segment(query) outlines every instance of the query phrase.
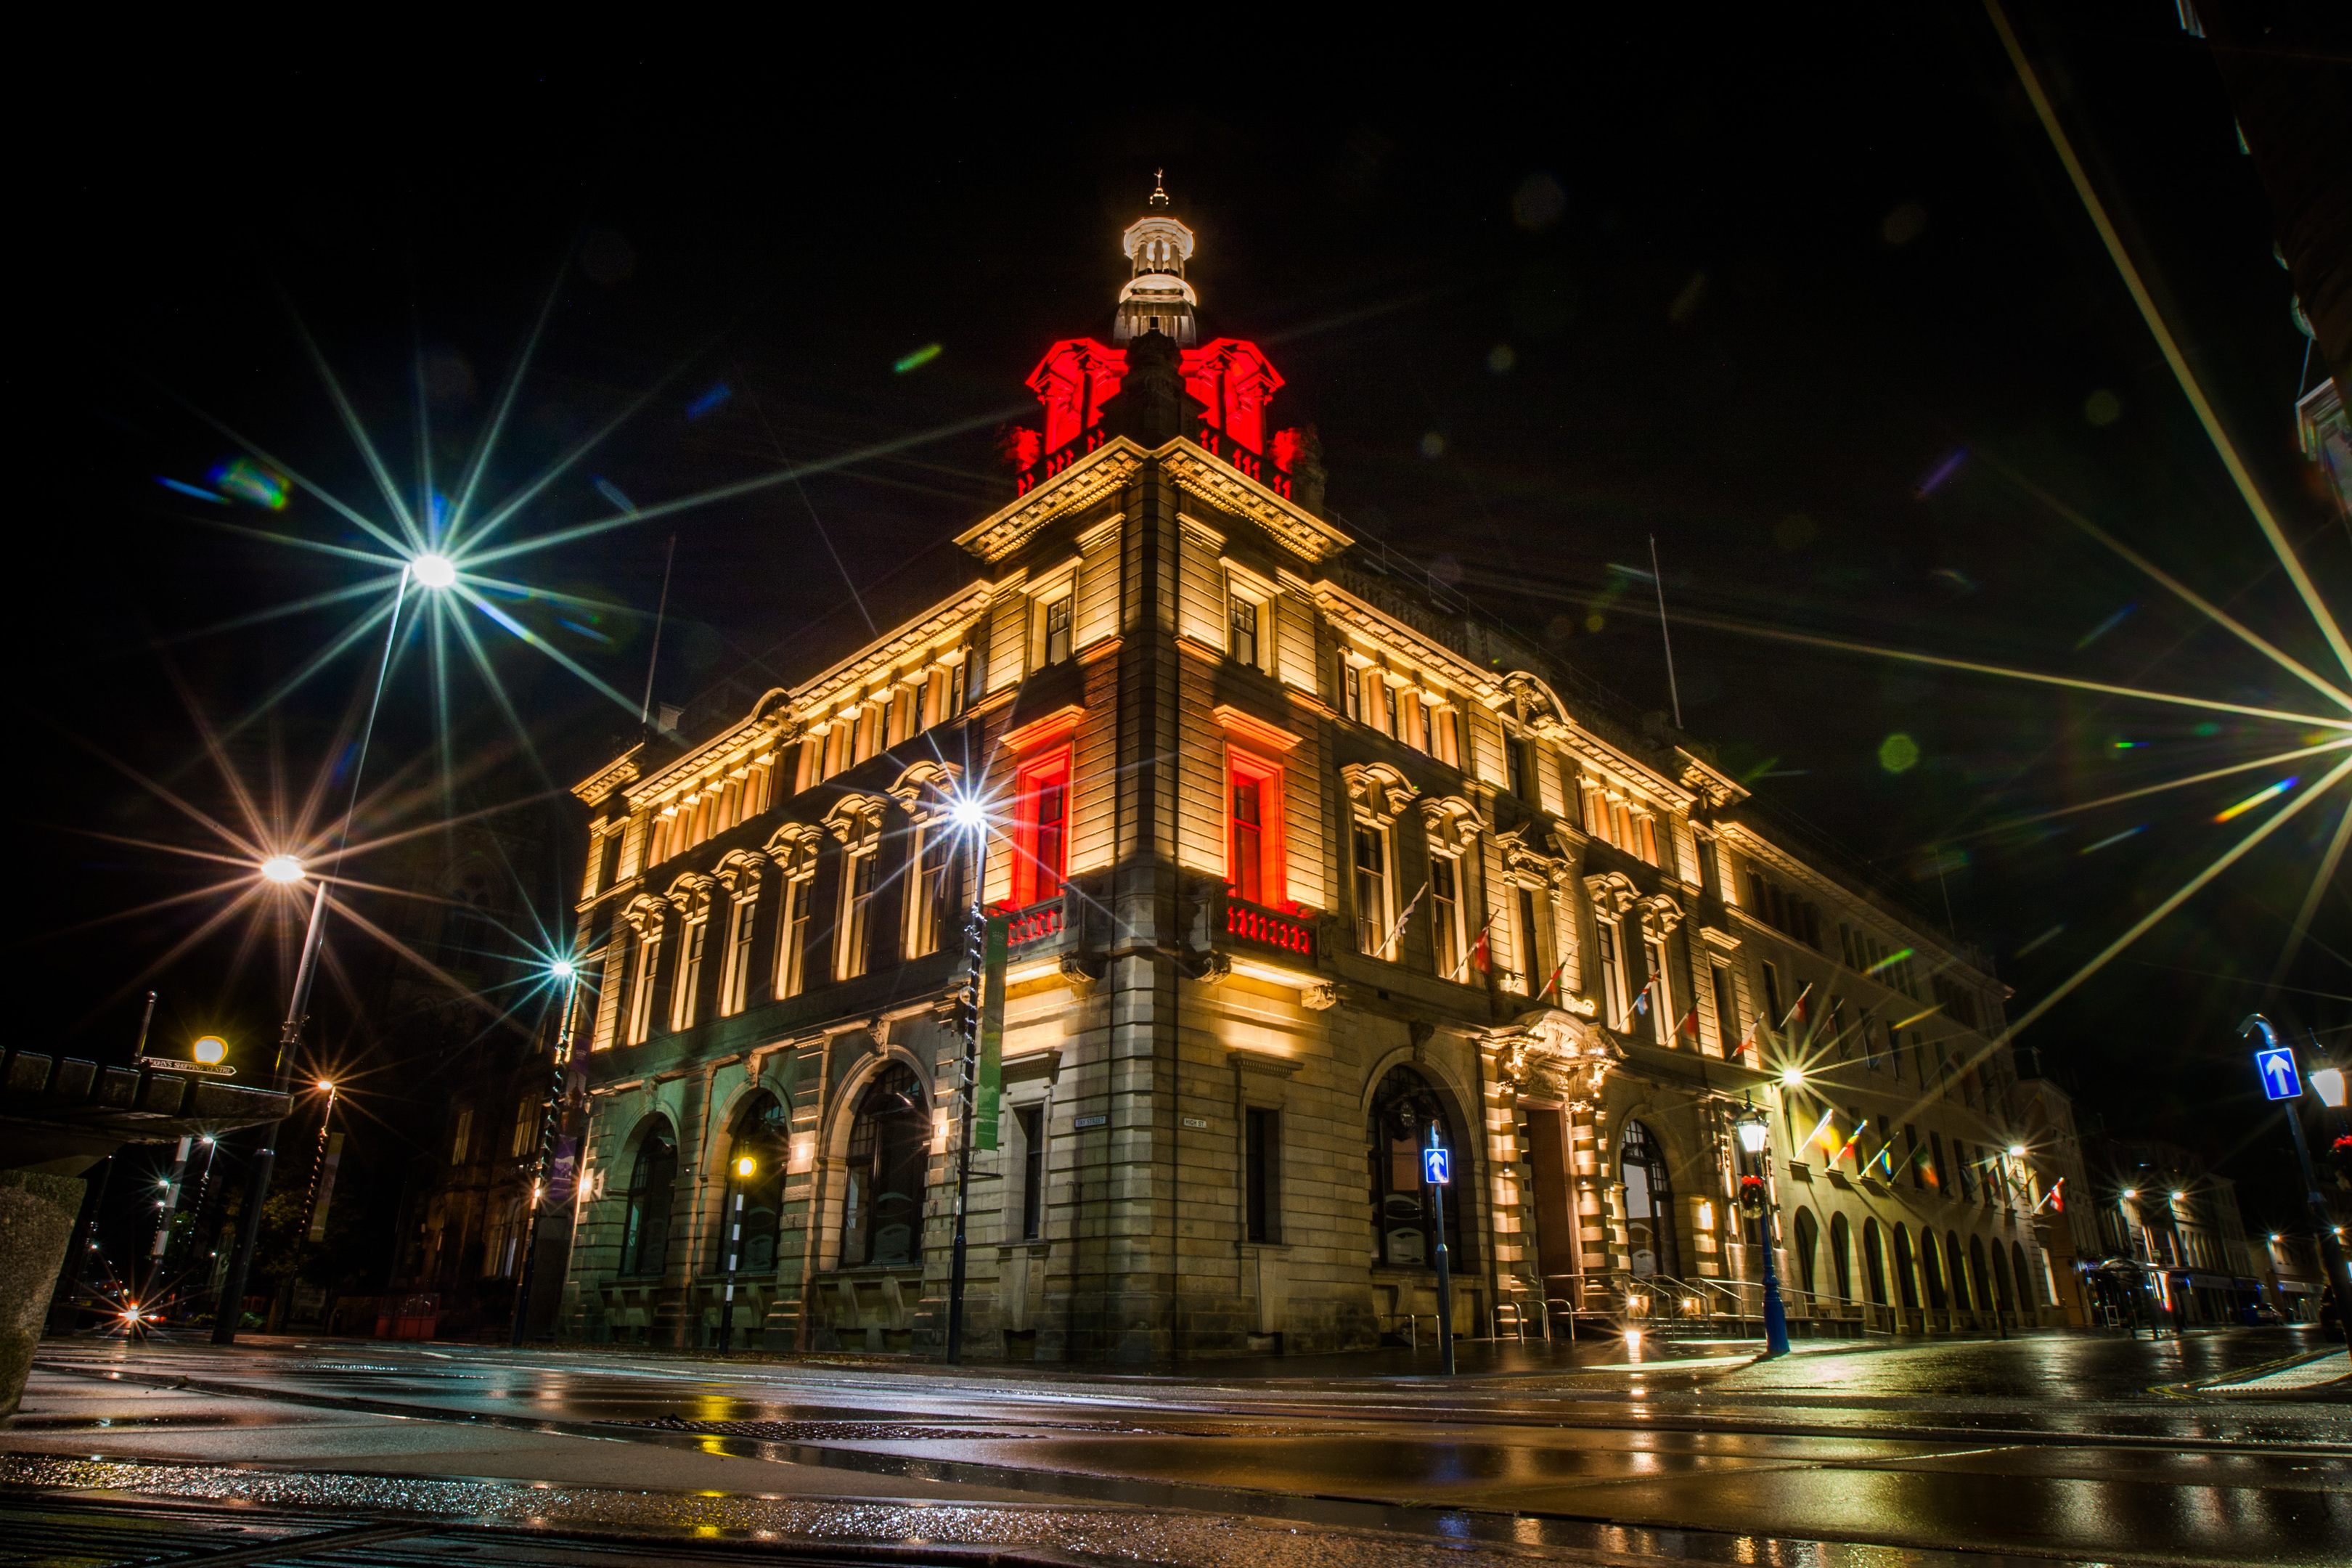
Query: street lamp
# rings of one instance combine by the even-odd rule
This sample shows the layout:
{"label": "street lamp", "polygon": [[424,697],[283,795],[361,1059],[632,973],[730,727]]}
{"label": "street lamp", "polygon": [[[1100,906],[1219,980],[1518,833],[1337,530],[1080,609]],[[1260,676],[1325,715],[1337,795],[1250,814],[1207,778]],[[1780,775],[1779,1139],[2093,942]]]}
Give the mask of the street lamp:
{"label": "street lamp", "polygon": [[547,965],[547,977],[562,984],[562,1011],[534,1159],[530,1212],[509,1342],[519,1348],[524,1342],[528,1308],[536,1270],[536,1238],[544,1207],[543,1202],[558,1114],[564,1091],[572,1051],[576,998],[580,978],[579,965],[568,957],[557,957]]}
{"label": "street lamp", "polygon": [[969,997],[962,1012],[962,1057],[959,1088],[957,1173],[953,1213],[946,1360],[950,1365],[961,1364],[968,1259],[968,1206],[984,1009],[992,945],[996,942],[984,904],[989,822],[984,801],[968,789],[957,793],[950,802],[949,817],[958,831],[968,835],[972,844],[971,904],[968,911],[965,954]]}
{"label": "street lamp", "polygon": [[[263,1125],[248,1172],[248,1188],[236,1241],[215,1300],[212,1343],[233,1344],[242,1318],[244,1292],[258,1238],[274,1167],[276,1136],[280,1121]],[[326,879],[318,881],[269,1081],[270,1092],[284,1095],[288,1069],[300,1040],[323,941],[328,903]],[[352,763],[351,791],[339,827],[337,857],[348,848],[373,734],[395,649],[405,592],[417,563],[404,566],[396,585],[372,698]],[[288,887],[303,879],[307,869],[297,857],[282,853],[268,858],[260,868],[266,879]]]}
{"label": "street lamp", "polygon": [[434,552],[417,556],[410,564],[409,570],[419,585],[431,590],[446,589],[455,584],[457,573],[454,563],[446,557]]}
{"label": "street lamp", "polygon": [[[2341,1243],[2341,1228],[2333,1225],[2331,1213],[2315,1171],[2303,1127],[2299,1103],[2290,1100],[2283,1106],[2303,1181],[2306,1204],[2313,1218],[2339,1322],[2352,1322],[2352,1270],[2348,1270]],[[2239,1029],[2241,1039],[2259,1031],[2267,1049],[2282,1049],[2273,1025],[2260,1013],[2250,1015]],[[2336,1100],[2329,1103],[2341,1104],[2342,1075],[2336,1074]]]}
{"label": "street lamp", "polygon": [[223,1062],[227,1051],[226,1042],[219,1037],[207,1036],[199,1038],[193,1043],[192,1053],[194,1061],[206,1066],[218,1066]]}
{"label": "street lamp", "polygon": [[2324,1104],[2332,1109],[2344,1109],[2347,1103],[2347,1082],[2345,1073],[2334,1067],[2315,1070],[2309,1077],[2310,1085],[2319,1095]]}
{"label": "street lamp", "polygon": [[1736,1120],[1735,1126],[1740,1147],[1758,1167],[1758,1173],[1747,1179],[1757,1184],[1753,1188],[1742,1187],[1757,1195],[1753,1210],[1757,1217],[1763,1258],[1764,1311],[1768,1358],[1787,1354],[1790,1349],[1774,1258],[1769,1204],[1765,1195],[1769,1188],[1769,1162],[1766,1156],[1769,1140],[1769,1122],[1764,1111],[1751,1103],[1746,1112]]}

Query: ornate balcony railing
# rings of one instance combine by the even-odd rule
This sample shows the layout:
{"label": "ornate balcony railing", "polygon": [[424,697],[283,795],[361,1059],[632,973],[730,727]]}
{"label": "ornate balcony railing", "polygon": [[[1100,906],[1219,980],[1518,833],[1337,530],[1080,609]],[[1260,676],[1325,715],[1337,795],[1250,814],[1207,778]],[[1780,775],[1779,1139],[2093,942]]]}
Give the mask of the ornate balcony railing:
{"label": "ornate balcony railing", "polygon": [[1013,911],[1008,918],[1008,949],[1015,952],[1060,935],[1066,929],[1064,899],[1057,895],[1052,899]]}
{"label": "ornate balcony railing", "polygon": [[1229,897],[1224,900],[1220,929],[1223,939],[1274,950],[1310,963],[1314,956],[1314,928],[1307,921],[1278,910]]}

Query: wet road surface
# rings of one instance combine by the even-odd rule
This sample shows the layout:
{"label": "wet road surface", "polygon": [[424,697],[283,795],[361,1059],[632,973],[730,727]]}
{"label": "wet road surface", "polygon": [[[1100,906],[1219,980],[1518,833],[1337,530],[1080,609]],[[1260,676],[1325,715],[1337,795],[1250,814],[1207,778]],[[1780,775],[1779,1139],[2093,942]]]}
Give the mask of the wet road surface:
{"label": "wet road surface", "polygon": [[[1206,1365],[1175,1375],[264,1339],[217,1352],[210,1345],[47,1341],[24,1417],[0,1435],[0,1479],[184,1498],[251,1497],[257,1467],[288,1506],[398,1507],[369,1489],[482,1485],[538,1498],[457,1500],[498,1517],[629,1496],[641,1523],[699,1529],[684,1521],[710,1497],[885,1512],[916,1503],[992,1520],[1013,1535],[1049,1514],[1097,1521],[1078,1531],[1129,1560],[1234,1561],[1234,1529],[1265,1534],[1251,1554],[1309,1549],[1334,1564],[1449,1544],[1585,1560],[1689,1556],[1721,1562],[1887,1562],[1866,1548],[2096,1562],[2352,1563],[2352,1404],[2200,1401],[2182,1385],[2312,1348],[2289,1331],[2226,1331],[2158,1341],[2042,1333],[2005,1342],[1834,1347],[1749,1365],[1748,1346],[1683,1345],[1634,1355],[1617,1342],[1569,1347],[1475,1347],[1452,1382],[1407,1354]],[[741,1520],[717,1527],[724,1539],[769,1527]]]}

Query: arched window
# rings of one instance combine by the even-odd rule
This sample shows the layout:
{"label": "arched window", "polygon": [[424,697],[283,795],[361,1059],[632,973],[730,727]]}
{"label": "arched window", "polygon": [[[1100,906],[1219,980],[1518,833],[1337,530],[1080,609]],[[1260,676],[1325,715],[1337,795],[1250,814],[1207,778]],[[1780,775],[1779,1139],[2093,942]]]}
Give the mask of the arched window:
{"label": "arched window", "polygon": [[1948,1233],[1945,1254],[1947,1268],[1954,1306],[1961,1310],[1969,1310],[1972,1304],[1969,1286],[1966,1272],[1961,1245],[1956,1232]]}
{"label": "arched window", "polygon": [[1943,1309],[1947,1304],[1940,1245],[1931,1229],[1923,1229],[1920,1239],[1918,1257],[1928,1304],[1931,1308]]}
{"label": "arched window", "polygon": [[630,1179],[621,1254],[621,1274],[635,1276],[659,1276],[664,1270],[677,1176],[677,1146],[664,1132],[649,1133],[640,1148]]}
{"label": "arched window", "polygon": [[927,1095],[910,1067],[892,1062],[866,1088],[856,1102],[848,1146],[841,1254],[843,1268],[907,1266],[918,1262],[922,1207],[928,1182],[928,1149],[930,1129]]}
{"label": "arched window", "polygon": [[1628,1120],[1621,1139],[1620,1155],[1632,1272],[1635,1277],[1663,1276],[1679,1277],[1671,1179],[1664,1151],[1642,1122]]}
{"label": "arched window", "polygon": [[2011,1248],[2011,1260],[2019,1300],[2021,1305],[2042,1305],[2042,1292],[2036,1288],[2021,1245],[2013,1243]]}
{"label": "arched window", "polygon": [[1851,1301],[1853,1298],[1851,1250],[1851,1230],[1846,1215],[1833,1213],[1830,1227],[1830,1253],[1837,1294],[1841,1300]]}
{"label": "arched window", "polygon": [[1910,1236],[1905,1225],[1897,1224],[1894,1229],[1894,1262],[1902,1306],[1908,1310],[1916,1311],[1920,1306],[1914,1268],[1914,1259]]}
{"label": "arched window", "polygon": [[1880,1228],[1875,1218],[1866,1218],[1863,1237],[1864,1257],[1870,1302],[1882,1307],[1888,1305],[1888,1299]]}
{"label": "arched window", "polygon": [[[1992,1310],[1995,1306],[1995,1300],[1989,1287],[1986,1255],[1981,1237],[1971,1237],[1968,1247],[1970,1281],[1977,1307],[1980,1310]],[[2000,1294],[2005,1298],[2007,1293],[2005,1288]]]}
{"label": "arched window", "polygon": [[[753,1098],[735,1118],[726,1163],[727,1186],[721,1219],[714,1236],[713,1268],[724,1270],[731,1243],[739,1273],[767,1274],[775,1268],[778,1224],[789,1154],[789,1112],[774,1095],[762,1093]],[[745,1175],[741,1163],[748,1159],[752,1167]]]}
{"label": "arched window", "polygon": [[1388,1072],[1375,1093],[1370,1118],[1368,1152],[1377,1262],[1391,1268],[1433,1268],[1435,1244],[1434,1210],[1423,1183],[1423,1151],[1433,1142],[1452,1153],[1451,1183],[1440,1190],[1449,1259],[1457,1268],[1466,1260],[1466,1237],[1461,1225],[1461,1194],[1472,1179],[1465,1149],[1433,1088],[1414,1068],[1400,1066]]}
{"label": "arched window", "polygon": [[1792,1227],[1795,1258],[1801,1289],[1808,1297],[1816,1293],[1816,1258],[1819,1226],[1810,1208],[1801,1207],[1796,1212]]}

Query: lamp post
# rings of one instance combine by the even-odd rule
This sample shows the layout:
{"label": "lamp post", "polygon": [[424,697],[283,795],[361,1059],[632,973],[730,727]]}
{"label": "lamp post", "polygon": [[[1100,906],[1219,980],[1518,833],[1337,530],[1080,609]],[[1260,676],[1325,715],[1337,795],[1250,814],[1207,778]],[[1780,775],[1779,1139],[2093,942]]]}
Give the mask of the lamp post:
{"label": "lamp post", "polygon": [[[245,1205],[229,1265],[215,1300],[212,1343],[234,1344],[242,1316],[244,1293],[257,1242],[274,1167],[276,1136],[281,1122],[272,1121],[260,1129],[249,1170]],[[347,849],[362,780],[365,761],[396,644],[402,609],[412,577],[426,588],[446,588],[455,579],[455,569],[445,557],[427,554],[404,563],[397,584],[371,703],[354,758],[351,794],[341,823],[336,858]],[[325,879],[318,881],[269,1081],[270,1092],[285,1094],[287,1073],[308,1016],[308,1006],[324,933],[328,898]],[[282,852],[267,859],[259,868],[265,879],[290,888],[309,875],[301,859]]]}
{"label": "lamp post", "polygon": [[753,1157],[748,1155],[737,1158],[732,1166],[732,1199],[729,1208],[729,1232],[726,1243],[725,1281],[719,1332],[719,1349],[723,1352],[732,1351],[733,1315],[736,1279],[740,1246],[740,1226],[745,1197],[743,1184],[757,1173],[757,1163]]}
{"label": "lamp post", "polygon": [[954,1194],[946,1361],[950,1365],[961,1364],[968,1261],[968,1215],[971,1153],[977,1110],[978,1075],[982,1052],[982,1015],[987,1005],[992,935],[985,903],[985,871],[988,841],[986,811],[978,798],[963,794],[952,803],[950,817],[959,830],[969,833],[973,846],[971,898],[967,917],[965,964],[969,994],[961,1011],[962,1047],[959,1089],[956,1187]]}
{"label": "lamp post", "polygon": [[[2308,1206],[2340,1325],[2352,1325],[2352,1272],[2348,1272],[2340,1237],[2316,1176],[2302,1124],[2299,1102],[2288,1100],[2284,1108]],[[2260,1014],[2252,1014],[2242,1024],[2239,1033],[2242,1038],[2259,1030],[2267,1047],[2277,1049],[2280,1044],[2272,1024]],[[2342,1104],[2343,1080],[2340,1073],[2332,1079],[2336,1098],[2330,1103]]]}
{"label": "lamp post", "polygon": [[522,1260],[509,1342],[518,1348],[524,1342],[529,1303],[535,1280],[536,1242],[543,1210],[557,1121],[565,1088],[572,1045],[580,965],[570,959],[558,959],[549,966],[549,975],[563,984],[563,998],[548,1089],[541,1108],[542,1114],[532,1173],[530,1215],[525,1234]]}
{"label": "lamp post", "polygon": [[1753,1211],[1757,1219],[1763,1258],[1764,1316],[1768,1359],[1789,1353],[1790,1347],[1775,1262],[1769,1188],[1769,1122],[1764,1110],[1752,1105],[1735,1122],[1739,1145],[1759,1168],[1749,1178],[1757,1185],[1744,1189],[1756,1194]]}

